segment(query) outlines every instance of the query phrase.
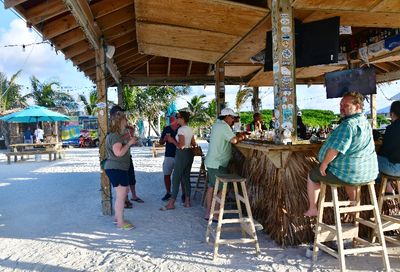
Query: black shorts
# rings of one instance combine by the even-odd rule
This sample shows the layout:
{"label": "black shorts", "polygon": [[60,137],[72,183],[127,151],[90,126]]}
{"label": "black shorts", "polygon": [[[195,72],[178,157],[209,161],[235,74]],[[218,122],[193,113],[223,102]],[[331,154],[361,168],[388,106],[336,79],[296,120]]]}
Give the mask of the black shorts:
{"label": "black shorts", "polygon": [[130,164],[130,166],[128,172],[128,179],[129,185],[135,185],[136,183],[135,173],[133,163],[131,159]]}
{"label": "black shorts", "polygon": [[105,171],[113,187],[122,186],[128,186],[129,184],[129,171],[127,171],[116,169],[106,169]]}

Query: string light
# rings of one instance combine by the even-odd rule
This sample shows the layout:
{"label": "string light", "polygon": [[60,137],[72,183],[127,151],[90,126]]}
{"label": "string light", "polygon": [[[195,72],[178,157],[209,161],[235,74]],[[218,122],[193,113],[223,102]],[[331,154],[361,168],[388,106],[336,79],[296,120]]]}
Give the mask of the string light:
{"label": "string light", "polygon": [[17,47],[22,47],[22,52],[25,52],[26,48],[26,47],[42,44],[48,44],[52,46],[53,48],[53,46],[50,42],[46,41],[41,41],[43,42],[37,42],[26,44],[13,44],[1,45],[0,48]]}

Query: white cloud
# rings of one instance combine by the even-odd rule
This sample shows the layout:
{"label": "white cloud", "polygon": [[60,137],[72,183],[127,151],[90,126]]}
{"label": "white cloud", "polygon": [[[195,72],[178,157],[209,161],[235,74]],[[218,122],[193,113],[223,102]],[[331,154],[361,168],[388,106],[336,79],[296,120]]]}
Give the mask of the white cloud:
{"label": "white cloud", "polygon": [[[4,47],[0,48],[0,70],[9,77],[22,68],[22,72],[17,81],[17,83],[27,86],[31,85],[29,79],[33,74],[41,81],[58,80],[63,86],[70,86],[75,89],[92,85],[90,81],[84,77],[83,73],[77,71],[70,61],[66,61],[62,53],[56,54],[54,50],[49,44],[35,44],[37,45],[26,46],[24,52],[22,46],[10,47]],[[35,32],[28,29],[25,22],[20,19],[15,19],[10,22],[8,28],[3,28],[0,32],[0,45],[27,45],[33,43],[41,42],[42,38]]]}

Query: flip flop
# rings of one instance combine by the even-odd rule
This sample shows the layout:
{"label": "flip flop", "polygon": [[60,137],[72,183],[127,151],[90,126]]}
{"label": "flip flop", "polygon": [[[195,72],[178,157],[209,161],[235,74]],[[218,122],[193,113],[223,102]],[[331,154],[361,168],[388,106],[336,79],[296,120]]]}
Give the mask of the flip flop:
{"label": "flip flop", "polygon": [[175,207],[171,208],[166,207],[168,206],[164,206],[160,208],[160,211],[164,211],[171,210],[175,209]]}
{"label": "flip flop", "polygon": [[124,208],[128,209],[132,209],[133,206],[131,202],[127,200],[126,200],[124,204]]}
{"label": "flip flop", "polygon": [[138,198],[135,199],[131,198],[131,200],[139,203],[144,203],[144,201],[142,199]]}
{"label": "flip flop", "polygon": [[119,230],[130,230],[135,228],[135,227],[134,225],[130,223],[128,223],[124,224],[122,227],[118,227]]}

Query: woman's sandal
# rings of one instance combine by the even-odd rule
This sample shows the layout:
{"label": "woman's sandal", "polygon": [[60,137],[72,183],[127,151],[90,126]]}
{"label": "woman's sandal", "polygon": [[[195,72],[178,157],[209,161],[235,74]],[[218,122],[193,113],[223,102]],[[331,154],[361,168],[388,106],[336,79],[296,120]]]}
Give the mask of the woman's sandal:
{"label": "woman's sandal", "polygon": [[130,230],[135,228],[135,226],[133,224],[129,223],[125,223],[122,227],[118,227],[119,230]]}
{"label": "woman's sandal", "polygon": [[171,208],[166,206],[164,206],[160,208],[160,211],[164,211],[171,210],[175,209],[175,207]]}
{"label": "woman's sandal", "polygon": [[129,200],[126,200],[124,206],[124,208],[128,209],[132,209],[133,205]]}
{"label": "woman's sandal", "polygon": [[138,197],[135,199],[131,198],[131,200],[139,203],[144,203],[144,201]]}

